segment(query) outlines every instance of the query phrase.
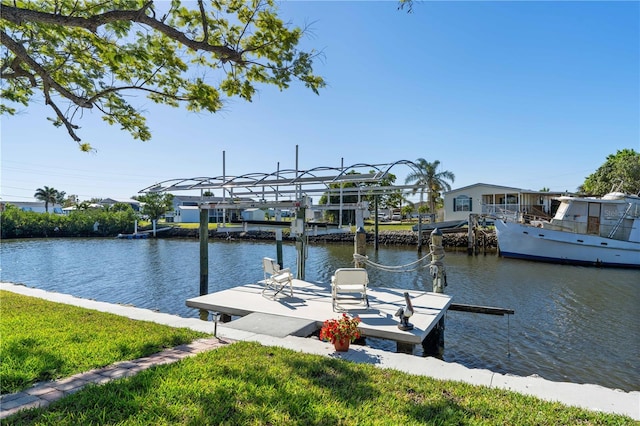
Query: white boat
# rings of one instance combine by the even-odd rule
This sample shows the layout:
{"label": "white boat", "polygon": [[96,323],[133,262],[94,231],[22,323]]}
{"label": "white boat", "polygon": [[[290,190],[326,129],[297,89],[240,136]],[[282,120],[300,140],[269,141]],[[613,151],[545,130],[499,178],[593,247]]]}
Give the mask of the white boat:
{"label": "white boat", "polygon": [[614,192],[600,198],[563,196],[558,198],[560,205],[554,217],[549,221],[532,221],[528,224],[500,219],[494,220],[500,255],[504,257],[525,259],[557,263],[619,267],[640,268],[640,197]]}

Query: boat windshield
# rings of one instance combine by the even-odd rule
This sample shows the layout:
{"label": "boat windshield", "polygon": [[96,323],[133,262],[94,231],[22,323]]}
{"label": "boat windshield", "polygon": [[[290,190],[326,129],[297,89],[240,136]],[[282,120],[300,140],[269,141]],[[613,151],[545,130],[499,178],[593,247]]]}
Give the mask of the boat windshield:
{"label": "boat windshield", "polygon": [[554,219],[563,220],[571,203],[566,201],[563,201],[558,208],[554,217]]}

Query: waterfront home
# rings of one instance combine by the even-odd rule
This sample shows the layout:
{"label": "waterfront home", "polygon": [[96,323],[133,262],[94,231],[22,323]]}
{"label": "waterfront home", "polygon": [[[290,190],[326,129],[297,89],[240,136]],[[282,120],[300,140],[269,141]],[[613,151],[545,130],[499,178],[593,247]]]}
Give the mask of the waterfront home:
{"label": "waterfront home", "polygon": [[536,191],[518,188],[482,183],[478,183],[449,191],[443,194],[444,204],[444,221],[468,219],[470,214],[517,217],[518,215],[525,214],[541,217],[552,217],[560,202],[554,199],[560,196],[569,194],[565,192],[556,192]]}
{"label": "waterfront home", "polygon": [[[209,203],[222,203],[225,199],[215,196],[196,196],[174,195],[173,202],[173,209],[165,213],[165,218],[167,222],[184,223],[199,223],[199,205],[204,202]],[[215,208],[215,209],[208,209],[209,223],[216,223],[229,222],[239,220],[242,209]],[[243,201],[254,201],[248,198],[236,198],[234,202]],[[228,205],[229,199],[227,196],[226,202]]]}
{"label": "waterfront home", "polygon": [[[4,201],[0,203],[0,211],[4,211],[6,205],[12,205],[24,211],[27,211],[39,213],[46,213],[45,202],[41,201]],[[62,206],[59,204],[51,204],[51,202],[48,206],[49,213],[63,214]]]}

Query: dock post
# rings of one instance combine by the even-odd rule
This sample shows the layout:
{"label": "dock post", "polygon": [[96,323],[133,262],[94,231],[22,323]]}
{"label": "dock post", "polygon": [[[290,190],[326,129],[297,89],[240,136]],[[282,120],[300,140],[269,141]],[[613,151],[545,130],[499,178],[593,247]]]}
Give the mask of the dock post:
{"label": "dock post", "polygon": [[396,345],[396,352],[399,353],[409,354],[413,354],[414,348],[415,345],[411,343],[397,342]]}
{"label": "dock post", "polygon": [[[366,256],[366,232],[364,227],[359,227],[356,232],[354,239],[354,249],[355,253],[362,256]],[[364,267],[364,265],[356,260],[355,261],[355,267],[358,268]]]}
{"label": "dock post", "polygon": [[[431,242],[430,246],[431,252],[431,258],[430,271],[433,282],[433,292],[443,294],[446,283],[446,275],[443,261],[444,255],[444,249],[442,245],[443,238],[442,233],[437,227],[431,234]],[[443,316],[422,343],[424,353],[441,358],[444,352],[444,333],[445,327],[444,318]]]}
{"label": "dock post", "polygon": [[[208,209],[201,207],[200,212],[199,237],[200,245],[200,288],[199,290],[200,296],[208,294],[208,271],[209,267],[208,262],[208,221],[209,213]],[[208,311],[204,310],[200,310],[200,318],[204,320],[208,320]]]}
{"label": "dock post", "polygon": [[379,230],[378,199],[378,195],[374,195],[374,209],[375,213],[374,224],[374,250],[377,252],[379,248]]}
{"label": "dock post", "polygon": [[[473,226],[470,219],[468,225],[468,237],[467,254],[469,255],[473,255],[474,237]],[[470,218],[471,220],[471,215],[470,214]]]}
{"label": "dock post", "polygon": [[[281,269],[284,268],[283,257],[283,253],[282,242],[283,236],[282,229],[278,228],[275,230],[276,248],[276,256],[277,262]],[[279,208],[276,212],[276,218],[275,216],[276,221],[281,221],[281,214]]]}
{"label": "dock post", "polygon": [[307,201],[305,196],[296,212],[296,221],[299,225],[299,231],[296,237],[297,263],[296,279],[305,280],[306,247],[305,248],[306,238],[306,205]]}
{"label": "dock post", "polygon": [[[422,254],[422,247],[423,243],[422,238],[422,213],[421,213],[418,208],[418,225],[417,246],[417,250],[418,254]],[[423,202],[424,190],[421,190],[420,195],[420,207],[424,206],[423,205]]]}

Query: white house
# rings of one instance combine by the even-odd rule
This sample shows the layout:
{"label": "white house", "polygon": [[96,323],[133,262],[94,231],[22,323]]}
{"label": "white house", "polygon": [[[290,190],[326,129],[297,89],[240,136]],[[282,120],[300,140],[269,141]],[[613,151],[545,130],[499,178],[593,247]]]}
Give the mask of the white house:
{"label": "white house", "polygon": [[549,192],[535,191],[517,188],[481,183],[470,185],[443,193],[444,207],[444,221],[469,219],[469,214],[505,216],[514,216],[518,214],[528,214],[543,217],[550,217],[555,211],[560,203],[553,198],[568,194],[564,192]]}
{"label": "white house", "polygon": [[[219,203],[223,202],[223,198],[214,196],[196,196],[174,195],[173,202],[173,210],[165,213],[166,222],[187,223],[199,223],[199,206],[201,202],[214,203]],[[227,223],[228,222],[239,220],[241,212],[241,209],[209,209],[209,223],[222,223],[224,218]],[[241,201],[252,201],[247,198],[242,198]]]}
{"label": "white house", "polygon": [[[24,211],[27,211],[39,213],[46,213],[45,203],[41,201],[2,201],[2,210],[4,210],[4,206],[8,204],[12,205]],[[62,206],[59,204],[51,204],[51,202],[48,206],[49,213],[63,214]]]}

